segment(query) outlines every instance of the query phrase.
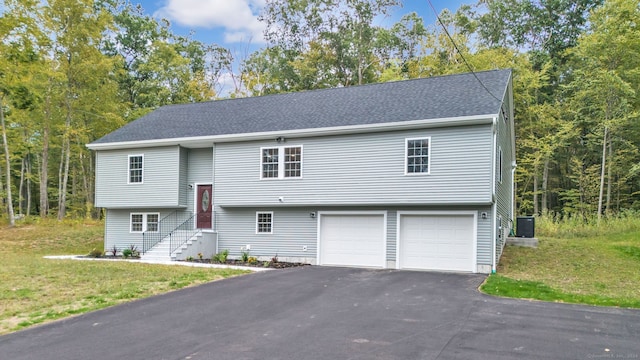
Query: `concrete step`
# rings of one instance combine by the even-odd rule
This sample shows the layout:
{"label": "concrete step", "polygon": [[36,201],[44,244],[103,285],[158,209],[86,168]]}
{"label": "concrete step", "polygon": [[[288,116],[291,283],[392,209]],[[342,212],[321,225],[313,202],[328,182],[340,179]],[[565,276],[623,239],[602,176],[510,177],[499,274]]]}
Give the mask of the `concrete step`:
{"label": "concrete step", "polygon": [[534,238],[514,237],[507,237],[506,242],[507,245],[517,246],[524,247],[528,247],[537,248],[538,246],[538,238]]}
{"label": "concrete step", "polygon": [[[193,244],[194,240],[202,236],[202,232],[197,232],[188,240],[177,249],[170,255],[169,253],[171,246],[170,240],[169,236],[159,242],[145,253],[141,255],[141,259],[145,260],[162,261],[166,261],[175,260],[176,256]],[[183,231],[178,231],[174,232],[174,234],[182,232],[183,233],[189,232],[187,230]]]}

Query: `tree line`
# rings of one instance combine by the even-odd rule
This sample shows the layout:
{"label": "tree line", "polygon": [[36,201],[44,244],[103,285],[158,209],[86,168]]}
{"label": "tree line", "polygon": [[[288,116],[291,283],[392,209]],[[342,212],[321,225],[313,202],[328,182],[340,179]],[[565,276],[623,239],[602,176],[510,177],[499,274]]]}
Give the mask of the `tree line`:
{"label": "tree line", "polygon": [[[93,207],[94,158],[84,145],[163,105],[346,86],[500,68],[513,68],[517,157],[516,196],[518,214],[554,213],[563,216],[598,217],[640,208],[640,96],[640,56],[640,0],[481,0],[452,11],[443,9],[435,23],[427,25],[417,13],[407,14],[390,26],[375,25],[402,5],[401,0],[267,0],[259,18],[265,25],[266,45],[240,59],[233,50],[174,34],[168,21],[147,16],[139,5],[120,0],[3,0],[0,6],[0,117],[2,136],[0,183],[0,200],[9,223],[13,225],[16,214],[46,217],[98,217],[100,210]],[[223,84],[230,84],[232,89],[222,92]]]}

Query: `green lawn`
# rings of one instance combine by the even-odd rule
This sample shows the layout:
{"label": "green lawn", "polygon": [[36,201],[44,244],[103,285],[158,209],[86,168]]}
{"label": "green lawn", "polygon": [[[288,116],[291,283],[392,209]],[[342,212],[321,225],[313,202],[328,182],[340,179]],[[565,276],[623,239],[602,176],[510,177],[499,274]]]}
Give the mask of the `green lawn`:
{"label": "green lawn", "polygon": [[59,260],[42,259],[44,255],[85,254],[94,248],[103,248],[103,227],[102,222],[64,222],[46,221],[40,224],[24,225],[9,229],[3,226],[0,231],[0,257],[2,261],[0,268],[0,334],[18,330],[32,325],[94,310],[121,303],[177,289],[246,273],[246,271],[143,264],[134,262],[118,262]]}
{"label": "green lawn", "polygon": [[561,237],[540,236],[538,249],[506,246],[499,264],[497,274],[489,277],[481,289],[488,294],[510,297],[607,306],[631,307],[640,308],[640,229],[640,220],[626,219],[627,226],[618,226],[615,222],[602,224],[593,232],[585,228],[593,225],[580,226],[577,231],[584,236],[574,236],[568,231],[546,231],[552,234],[561,234]]}
{"label": "green lawn", "polygon": [[[134,262],[97,262],[43,259],[44,255],[88,253],[92,248],[102,248],[103,224],[99,222],[64,222],[47,221],[37,224],[23,225],[10,229],[3,226],[0,232],[0,254],[2,261],[0,268],[0,335],[37,324],[185,287],[246,273],[242,271],[142,264]],[[506,247],[498,268],[498,274],[490,276],[482,287],[483,292],[500,296],[609,306],[640,307],[640,220],[630,226],[603,225],[596,231],[586,231],[580,227],[580,237],[568,230],[560,231],[543,230],[538,249]],[[556,236],[544,236],[545,232]]]}

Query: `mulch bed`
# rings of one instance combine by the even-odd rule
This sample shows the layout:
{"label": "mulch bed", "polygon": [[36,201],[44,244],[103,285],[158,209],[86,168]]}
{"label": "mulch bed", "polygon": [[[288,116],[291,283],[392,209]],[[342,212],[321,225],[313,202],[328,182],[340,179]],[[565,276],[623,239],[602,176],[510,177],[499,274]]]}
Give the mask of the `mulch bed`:
{"label": "mulch bed", "polygon": [[[305,266],[310,265],[305,263],[276,261],[278,262],[270,261],[258,261],[253,263],[245,262],[238,260],[229,259],[224,263],[215,262],[212,264],[220,264],[237,266],[254,267],[274,268],[278,269]],[[112,255],[103,255],[98,257],[94,256],[86,255],[81,257],[91,258],[114,259],[140,260],[140,257],[130,257],[126,258],[121,255],[114,256]],[[180,261],[198,263],[203,263],[210,264],[212,263],[211,259],[193,259],[189,260],[177,260]]]}
{"label": "mulch bed", "polygon": [[[274,268],[278,269],[285,268],[305,266],[310,265],[304,263],[284,262],[280,261],[276,262],[270,261],[258,261],[254,263],[244,262],[241,260],[228,260],[224,264],[226,265],[240,266],[251,267],[261,267]],[[210,264],[212,259],[194,259],[187,262],[201,263],[205,263]],[[215,264],[223,264],[217,262]]]}

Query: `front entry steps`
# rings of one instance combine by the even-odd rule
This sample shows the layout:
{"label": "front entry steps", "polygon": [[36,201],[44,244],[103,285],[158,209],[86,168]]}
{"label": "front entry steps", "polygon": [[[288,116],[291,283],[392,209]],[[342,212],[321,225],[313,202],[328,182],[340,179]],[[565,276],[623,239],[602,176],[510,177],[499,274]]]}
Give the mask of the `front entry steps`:
{"label": "front entry steps", "polygon": [[202,236],[202,231],[199,230],[184,243],[171,253],[170,252],[171,245],[170,242],[170,237],[168,236],[159,242],[148,251],[141,255],[141,260],[160,261],[169,261],[182,260],[182,257],[180,255],[188,249],[193,243],[198,241]]}

